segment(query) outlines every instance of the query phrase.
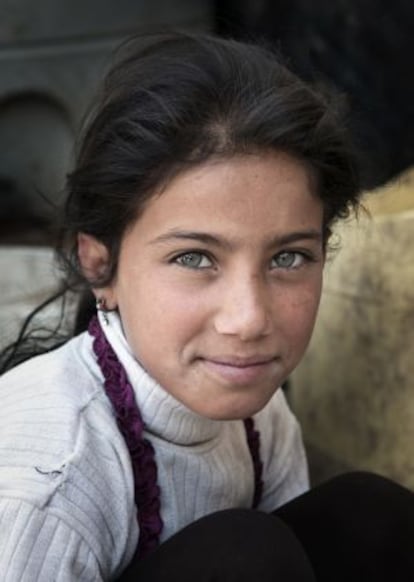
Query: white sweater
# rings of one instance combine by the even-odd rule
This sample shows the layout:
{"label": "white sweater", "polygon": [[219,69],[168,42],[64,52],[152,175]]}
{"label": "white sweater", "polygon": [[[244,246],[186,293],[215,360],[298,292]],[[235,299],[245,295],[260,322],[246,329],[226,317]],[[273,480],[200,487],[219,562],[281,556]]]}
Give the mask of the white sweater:
{"label": "white sweater", "polygon": [[[111,405],[103,389],[102,376],[92,350],[92,339],[85,333],[75,338],[59,349],[26,362],[0,378],[0,570],[2,582],[40,582],[105,581],[115,579],[132,559],[139,535],[134,502],[134,486],[129,454],[115,421]],[[164,525],[162,541],[202,515],[230,507],[251,507],[254,488],[253,467],[243,423],[239,421],[212,421],[193,413],[162,389],[140,366],[129,351],[117,315],[111,314],[109,326],[103,326],[108,339],[126,370],[147,429],[145,435],[154,445],[161,493],[161,508]],[[278,390],[266,407],[255,416],[255,425],[261,436],[261,456],[264,466],[264,491],[259,509],[269,512],[307,489],[308,484],[307,467],[298,424],[286,404],[282,391]]]}

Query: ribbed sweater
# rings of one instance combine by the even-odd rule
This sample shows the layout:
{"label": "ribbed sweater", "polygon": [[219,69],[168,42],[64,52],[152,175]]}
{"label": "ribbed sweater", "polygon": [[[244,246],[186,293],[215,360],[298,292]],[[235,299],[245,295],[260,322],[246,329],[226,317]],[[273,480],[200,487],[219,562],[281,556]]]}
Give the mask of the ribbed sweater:
{"label": "ribbed sweater", "polygon": [[[0,572],[2,582],[91,582],[114,580],[133,557],[139,535],[134,498],[134,486],[129,452],[117,427],[112,407],[104,391],[102,375],[93,354],[91,337],[86,332],[54,351],[29,360],[0,378]],[[164,525],[161,542],[189,523],[206,514],[233,507],[251,507],[254,490],[254,471],[242,421],[214,421],[197,415],[171,396],[148,375],[131,353],[124,337],[118,317],[110,313],[110,324],[102,326],[106,335],[128,375],[146,427],[145,436],[151,440],[155,451],[161,495],[161,509]],[[254,417],[255,425],[260,432],[264,487],[260,510],[271,511],[308,488],[307,466],[299,427],[285,401],[282,391],[278,390],[266,407]]]}

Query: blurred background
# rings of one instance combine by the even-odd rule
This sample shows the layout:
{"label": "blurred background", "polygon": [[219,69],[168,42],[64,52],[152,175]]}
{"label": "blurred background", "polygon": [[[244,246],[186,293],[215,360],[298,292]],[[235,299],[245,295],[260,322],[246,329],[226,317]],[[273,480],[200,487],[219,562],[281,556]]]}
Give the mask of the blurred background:
{"label": "blurred background", "polygon": [[414,267],[414,76],[412,62],[414,47],[414,4],[407,0],[234,0],[0,0],[0,348],[11,340],[27,312],[54,291],[60,274],[53,265],[54,219],[64,196],[64,178],[71,166],[77,131],[116,45],[133,33],[168,28],[213,31],[223,35],[249,39],[263,37],[278,49],[292,69],[310,82],[330,87],[347,112],[348,123],[358,150],[368,213],[336,232],[342,248],[328,264],[320,318],[306,359],[289,383],[289,398],[302,423],[314,482],[350,468],[365,468],[386,474],[414,489],[414,463],[410,451],[414,436]]}

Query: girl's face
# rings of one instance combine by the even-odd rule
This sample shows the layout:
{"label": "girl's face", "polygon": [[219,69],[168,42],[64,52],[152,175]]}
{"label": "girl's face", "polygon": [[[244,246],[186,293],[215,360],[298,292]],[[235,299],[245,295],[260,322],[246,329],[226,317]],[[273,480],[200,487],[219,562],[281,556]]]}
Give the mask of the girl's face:
{"label": "girl's face", "polygon": [[[300,361],[311,335],[320,297],[324,257],[322,203],[315,193],[315,180],[304,164],[282,153],[267,153],[260,155],[239,156],[225,161],[208,163],[179,174],[161,193],[150,200],[144,212],[126,233],[122,242],[116,279],[110,287],[99,291],[111,308],[117,306],[129,344],[140,363],[168,392],[195,412],[213,419],[236,419],[248,417],[261,409]],[[105,248],[92,239],[84,242],[83,259],[88,256],[88,245],[96,245],[95,252],[102,253],[101,260],[106,261]]]}

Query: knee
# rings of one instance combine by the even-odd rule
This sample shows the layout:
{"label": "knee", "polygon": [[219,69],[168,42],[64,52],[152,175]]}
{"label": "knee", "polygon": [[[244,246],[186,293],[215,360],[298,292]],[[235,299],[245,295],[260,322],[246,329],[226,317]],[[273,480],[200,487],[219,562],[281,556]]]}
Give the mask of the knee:
{"label": "knee", "polygon": [[412,492],[387,478],[376,474],[365,472],[353,472],[338,476],[313,488],[307,493],[299,497],[277,510],[277,515],[283,519],[295,532],[301,538],[304,534],[307,539],[312,540],[316,529],[328,539],[331,531],[351,531],[359,532],[370,531],[372,524],[381,524],[383,530],[388,529],[395,529],[395,524],[411,523],[414,530],[414,497]]}
{"label": "knee", "polygon": [[242,556],[252,555],[265,557],[266,552],[273,555],[274,548],[280,547],[281,540],[289,539],[293,535],[285,524],[279,519],[260,511],[248,509],[230,509],[211,514],[195,522],[188,527],[189,532],[195,533],[197,541],[210,546],[214,546],[214,551],[235,554]]}
{"label": "knee", "polygon": [[411,491],[390,479],[381,475],[369,472],[360,471],[356,471],[337,476],[321,486],[330,489],[337,499],[339,495],[344,499],[367,503],[369,505],[382,501],[401,500],[414,502],[414,498]]}
{"label": "knee", "polygon": [[161,545],[159,549],[139,566],[139,572],[151,574],[148,579],[171,580],[176,578],[168,578],[168,573],[180,570],[180,580],[235,580],[239,581],[260,580],[290,579],[299,581],[314,581],[311,567],[301,545],[288,526],[276,517],[255,510],[231,509],[206,516],[189,525]]}

